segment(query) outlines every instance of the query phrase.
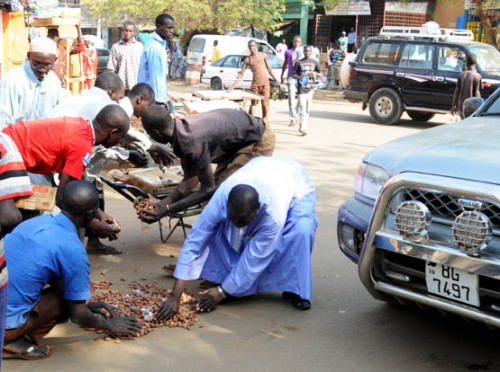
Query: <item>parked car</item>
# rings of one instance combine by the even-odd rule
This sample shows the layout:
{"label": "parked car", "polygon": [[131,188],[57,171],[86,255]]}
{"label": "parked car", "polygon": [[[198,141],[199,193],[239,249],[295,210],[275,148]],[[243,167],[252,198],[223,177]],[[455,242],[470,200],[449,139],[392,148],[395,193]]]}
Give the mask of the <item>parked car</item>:
{"label": "parked car", "polygon": [[379,36],[366,39],[355,59],[345,62],[350,66],[345,91],[345,98],[363,103],[363,110],[369,107],[370,115],[375,122],[382,124],[396,124],[405,110],[414,121],[428,121],[437,113],[450,113],[453,97],[459,73],[463,70],[466,56],[472,53],[476,54],[478,62],[477,68],[483,79],[482,97],[487,98],[500,86],[500,52],[493,46],[473,41],[473,34],[467,30],[429,29],[422,27],[384,27]]}
{"label": "parked car", "polygon": [[372,151],[364,157],[357,174],[354,197],[342,204],[339,210],[337,235],[340,248],[350,259],[359,265],[359,274],[361,281],[374,298],[385,301],[404,302],[408,300],[451,312],[500,328],[500,172],[498,139],[500,135],[500,88],[469,118],[459,122],[440,126],[394,140]]}
{"label": "parked car", "polygon": [[101,48],[99,47],[95,49],[97,49],[98,59],[98,69],[97,74],[99,74],[102,72],[106,71],[110,53],[110,50],[106,48]]}
{"label": "parked car", "polygon": [[205,66],[212,62],[213,48],[214,39],[218,41],[218,47],[221,53],[221,58],[229,54],[243,54],[248,53],[248,42],[251,40],[256,40],[259,51],[263,52],[269,55],[276,55],[275,49],[265,41],[249,37],[224,35],[209,35],[201,34],[199,35],[194,35],[190,42],[187,53],[187,65],[196,68],[196,66]]}
{"label": "parked car", "polygon": [[[220,90],[230,87],[234,82],[243,65],[244,59],[249,55],[238,54],[236,55],[232,54],[224,57],[211,64],[204,67],[202,71],[201,81],[209,84],[213,90]],[[276,78],[280,79],[283,62],[283,59],[273,55],[268,55],[268,60]],[[239,88],[249,89],[250,88],[253,75],[248,65],[242,79],[242,81],[236,86]]]}

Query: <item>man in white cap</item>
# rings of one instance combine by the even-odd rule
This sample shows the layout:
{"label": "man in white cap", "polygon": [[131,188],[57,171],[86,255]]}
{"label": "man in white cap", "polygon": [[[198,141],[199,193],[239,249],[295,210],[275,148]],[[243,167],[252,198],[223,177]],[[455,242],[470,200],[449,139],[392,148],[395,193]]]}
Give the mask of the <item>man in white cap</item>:
{"label": "man in white cap", "polygon": [[338,40],[339,45],[341,50],[345,53],[347,52],[348,46],[348,39],[345,31],[342,31],[341,35]]}
{"label": "man in white cap", "polygon": [[46,37],[38,37],[30,43],[27,60],[24,64],[13,69],[0,80],[0,130],[5,127],[21,120],[29,120],[43,118],[48,110],[59,104],[65,93],[58,78],[52,69],[56,60],[57,50],[56,42]]}

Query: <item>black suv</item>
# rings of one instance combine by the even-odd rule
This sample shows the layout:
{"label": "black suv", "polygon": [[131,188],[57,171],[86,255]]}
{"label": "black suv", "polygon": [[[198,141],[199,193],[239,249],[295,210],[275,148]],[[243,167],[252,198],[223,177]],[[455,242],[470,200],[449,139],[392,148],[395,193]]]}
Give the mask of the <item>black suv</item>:
{"label": "black suv", "polygon": [[363,102],[363,110],[369,106],[370,114],[374,121],[381,124],[393,124],[398,122],[404,110],[415,121],[428,121],[437,113],[450,113],[453,96],[459,74],[464,68],[466,55],[473,53],[477,56],[478,63],[477,68],[483,79],[482,97],[487,99],[500,85],[500,53],[491,45],[472,41],[473,37],[472,32],[465,30],[456,30],[436,29],[429,33],[421,28],[410,28],[384,27],[379,36],[366,39],[354,60],[348,61],[350,67],[348,79],[345,90],[345,97],[350,100]]}

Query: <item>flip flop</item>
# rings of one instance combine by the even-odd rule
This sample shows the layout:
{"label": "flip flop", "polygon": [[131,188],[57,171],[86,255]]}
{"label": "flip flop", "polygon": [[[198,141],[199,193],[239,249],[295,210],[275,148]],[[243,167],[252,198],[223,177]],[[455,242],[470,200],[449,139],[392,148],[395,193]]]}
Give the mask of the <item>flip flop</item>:
{"label": "flip flop", "polygon": [[52,347],[48,346],[38,346],[32,345],[24,350],[14,348],[7,345],[3,346],[2,357],[4,359],[10,359],[33,360],[38,360],[47,358],[51,356],[53,352]]}
{"label": "flip flop", "polygon": [[300,310],[309,310],[311,307],[311,303],[309,300],[301,299],[297,294],[290,292],[286,292],[286,291],[282,293],[282,298],[289,301],[295,307]]}
{"label": "flip flop", "polygon": [[169,275],[173,275],[175,271],[176,267],[176,264],[171,264],[167,265],[163,265],[161,269],[165,272],[169,274]]}
{"label": "flip flop", "polygon": [[106,245],[102,245],[105,247],[103,248],[93,248],[87,249],[87,254],[92,254],[111,255],[115,255],[122,254],[122,251],[114,247]]}

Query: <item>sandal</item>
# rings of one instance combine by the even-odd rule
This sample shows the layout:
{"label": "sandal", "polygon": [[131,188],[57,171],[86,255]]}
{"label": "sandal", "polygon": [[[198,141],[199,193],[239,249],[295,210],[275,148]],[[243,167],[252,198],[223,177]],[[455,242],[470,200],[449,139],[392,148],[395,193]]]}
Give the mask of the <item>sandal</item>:
{"label": "sandal", "polygon": [[103,248],[91,248],[87,249],[87,254],[91,254],[110,255],[115,255],[122,254],[122,251],[117,249],[114,247],[106,245],[102,245]]}
{"label": "sandal", "polygon": [[52,355],[53,351],[52,347],[48,346],[37,346],[33,344],[28,347],[24,349],[15,347],[14,342],[4,345],[2,353],[2,359],[7,359],[36,360],[48,358]]}
{"label": "sandal", "polygon": [[173,275],[175,271],[176,267],[176,264],[170,264],[168,265],[163,265],[161,269],[165,272],[170,275]]}
{"label": "sandal", "polygon": [[301,299],[300,296],[294,293],[286,291],[282,293],[282,297],[286,300],[290,301],[291,304],[295,307],[300,310],[309,310],[311,307],[311,303],[310,301],[305,299]]}

